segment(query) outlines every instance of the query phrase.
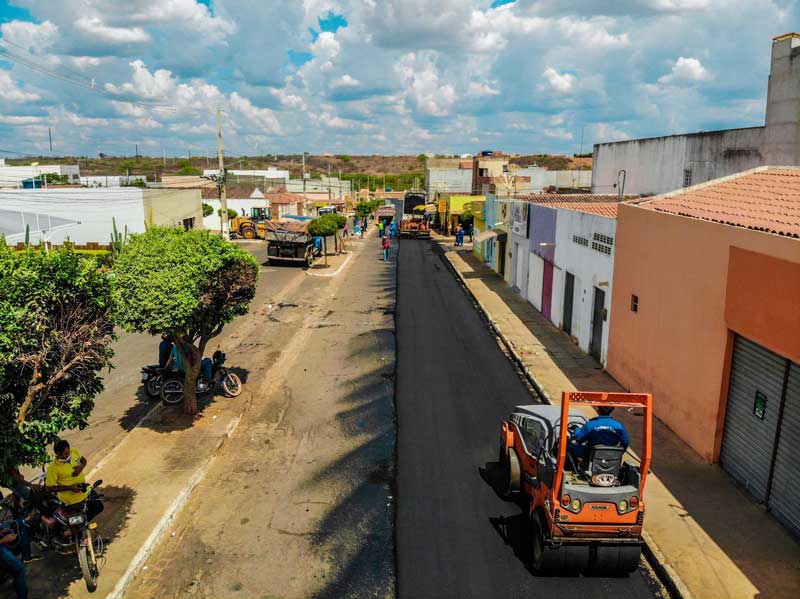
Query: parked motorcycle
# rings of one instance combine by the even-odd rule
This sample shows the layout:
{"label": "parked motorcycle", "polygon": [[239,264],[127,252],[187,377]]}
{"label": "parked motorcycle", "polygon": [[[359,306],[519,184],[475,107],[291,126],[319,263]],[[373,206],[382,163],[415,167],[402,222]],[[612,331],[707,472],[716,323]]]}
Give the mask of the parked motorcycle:
{"label": "parked motorcycle", "polygon": [[[196,390],[198,394],[207,394],[220,387],[227,397],[236,397],[240,395],[242,390],[242,384],[240,378],[235,374],[229,371],[224,365],[227,355],[218,349],[213,355],[211,361],[211,379],[205,379],[202,375],[198,378]],[[172,371],[162,373],[162,382],[160,393],[163,403],[170,405],[177,405],[183,401],[185,376],[183,372]]]}
{"label": "parked motorcycle", "polygon": [[154,399],[160,397],[161,388],[163,384],[164,377],[163,376],[168,370],[157,365],[148,365],[141,369],[142,376],[141,381],[145,388],[146,393],[149,397]]}
{"label": "parked motorcycle", "polygon": [[83,491],[89,490],[89,494],[85,500],[76,504],[68,505],[63,504],[54,493],[40,490],[33,490],[30,498],[24,503],[13,493],[3,499],[2,504],[13,519],[26,518],[31,524],[31,541],[37,543],[42,547],[66,555],[76,553],[87,590],[91,593],[96,590],[99,576],[98,559],[102,557],[104,550],[104,543],[102,537],[91,534],[97,527],[96,523],[91,521],[88,512],[89,502],[102,502],[103,495],[97,491],[97,487],[102,484],[102,480],[98,480],[90,487],[86,482],[81,486]]}

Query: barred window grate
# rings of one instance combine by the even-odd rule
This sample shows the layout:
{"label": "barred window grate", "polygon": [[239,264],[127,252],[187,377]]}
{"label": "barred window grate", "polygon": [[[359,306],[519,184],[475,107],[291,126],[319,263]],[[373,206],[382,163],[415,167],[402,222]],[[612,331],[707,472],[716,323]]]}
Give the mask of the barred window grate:
{"label": "barred window grate", "polygon": [[593,236],[594,241],[600,243],[611,246],[613,246],[614,242],[614,238],[603,234],[598,233],[594,233]]}
{"label": "barred window grate", "polygon": [[588,247],[589,243],[588,239],[577,235],[573,235],[573,242],[583,246]]}
{"label": "barred window grate", "polygon": [[600,243],[596,242],[592,242],[592,249],[605,254],[611,255],[612,250],[610,246]]}

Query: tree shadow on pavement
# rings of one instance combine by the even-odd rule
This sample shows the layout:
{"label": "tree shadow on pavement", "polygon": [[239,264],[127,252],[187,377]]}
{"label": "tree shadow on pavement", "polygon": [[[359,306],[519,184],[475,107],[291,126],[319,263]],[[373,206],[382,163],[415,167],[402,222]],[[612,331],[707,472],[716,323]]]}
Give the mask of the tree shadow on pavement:
{"label": "tree shadow on pavement", "polygon": [[[71,585],[77,581],[81,585],[82,576],[76,554],[61,555],[49,550],[43,559],[26,566],[30,596],[39,599],[54,599],[67,596]],[[131,486],[100,486],[99,490],[104,496],[105,509],[96,519],[98,526],[97,532],[102,538],[107,548],[119,538],[124,529],[137,492]],[[101,584],[103,577],[103,570],[106,564],[107,551],[99,560]]]}
{"label": "tree shadow on pavement", "polygon": [[[154,407],[154,403],[161,403],[161,399],[154,399],[142,406],[144,402],[139,402],[129,407],[118,421],[128,432],[138,425],[156,432],[169,433],[191,428],[209,406],[219,401],[240,401],[245,392],[237,398],[228,398],[219,386],[214,389],[212,393],[198,394],[197,399],[198,410],[196,415],[190,415],[183,413],[183,403],[173,406],[161,405],[160,409],[156,409],[143,420],[142,418]],[[249,370],[241,367],[231,367],[227,369],[239,377],[243,385],[247,383],[249,376]]]}

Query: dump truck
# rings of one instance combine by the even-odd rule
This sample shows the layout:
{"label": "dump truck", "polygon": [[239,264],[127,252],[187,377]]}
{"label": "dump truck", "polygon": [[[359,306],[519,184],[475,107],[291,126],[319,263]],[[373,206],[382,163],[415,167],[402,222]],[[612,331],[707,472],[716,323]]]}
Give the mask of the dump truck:
{"label": "dump truck", "polygon": [[266,206],[262,207],[252,207],[250,216],[237,216],[230,220],[230,231],[233,236],[245,239],[265,239],[265,224],[269,219],[269,209]]}
{"label": "dump truck", "polygon": [[[525,503],[528,513],[528,554],[532,571],[574,574],[581,572],[604,575],[630,573],[638,568],[642,545],[642,530],[645,511],[644,490],[651,460],[652,398],[651,394],[590,392],[563,392],[561,405],[520,405],[515,408],[509,418],[501,424],[499,457],[501,494]],[[642,455],[638,458],[621,446],[588,445],[583,447],[584,457],[575,458],[569,449],[576,431],[588,422],[587,411],[580,406],[607,406],[642,411]]]}
{"label": "dump truck", "polygon": [[429,222],[427,218],[423,216],[406,217],[401,220],[398,233],[400,238],[411,238],[413,239],[426,238],[426,239],[431,237]]}
{"label": "dump truck", "polygon": [[379,221],[383,221],[385,225],[389,224],[393,221],[395,217],[396,209],[394,205],[382,205],[377,210],[377,217]]}
{"label": "dump truck", "polygon": [[309,220],[281,219],[283,220],[272,220],[264,222],[264,231],[267,242],[267,263],[280,262],[292,262],[310,267],[315,259],[320,253],[313,236],[308,233]]}

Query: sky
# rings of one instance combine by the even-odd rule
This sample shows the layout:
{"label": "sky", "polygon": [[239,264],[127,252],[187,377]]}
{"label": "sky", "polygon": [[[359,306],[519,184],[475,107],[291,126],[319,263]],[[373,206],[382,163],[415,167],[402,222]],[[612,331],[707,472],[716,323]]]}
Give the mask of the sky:
{"label": "sky", "polygon": [[220,108],[227,155],[294,153],[372,154],[471,153],[488,149],[527,154],[591,152],[592,143],[763,124],[772,37],[800,28],[800,2],[783,0],[239,0],[0,0],[0,157],[49,152],[48,127],[53,137],[53,155],[133,155],[136,147],[146,155],[213,155],[216,147],[216,110]]}

